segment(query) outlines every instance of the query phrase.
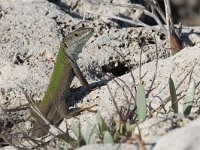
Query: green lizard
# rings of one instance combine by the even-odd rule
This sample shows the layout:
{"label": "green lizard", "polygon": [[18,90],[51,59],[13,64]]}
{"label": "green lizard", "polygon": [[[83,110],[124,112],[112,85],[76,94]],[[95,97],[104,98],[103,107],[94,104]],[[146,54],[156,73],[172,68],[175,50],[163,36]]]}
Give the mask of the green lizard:
{"label": "green lizard", "polygon": [[[65,37],[63,39],[60,45],[60,48],[57,56],[55,65],[51,77],[50,82],[43,98],[39,105],[39,109],[43,115],[45,117],[49,120],[52,125],[58,126],[64,118],[68,119],[70,117],[69,114],[69,109],[67,105],[65,103],[65,99],[68,99],[68,94],[70,86],[72,81],[75,76],[79,79],[82,85],[88,87],[86,88],[90,88],[86,79],[85,79],[76,63],[78,56],[79,53],[82,52],[82,49],[86,43],[90,38],[92,35],[94,31],[92,28],[83,28],[83,27],[76,30]],[[44,126],[44,121],[36,114],[32,112],[33,116],[38,120],[33,123],[33,129],[32,136],[37,137],[41,137],[47,134],[48,132],[49,127],[48,126],[42,127],[43,124]]]}

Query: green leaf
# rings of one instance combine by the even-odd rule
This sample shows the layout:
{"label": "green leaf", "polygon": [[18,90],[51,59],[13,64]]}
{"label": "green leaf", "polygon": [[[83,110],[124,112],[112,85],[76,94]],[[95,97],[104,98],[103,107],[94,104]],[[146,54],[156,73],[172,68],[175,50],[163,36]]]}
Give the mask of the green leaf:
{"label": "green leaf", "polygon": [[60,146],[59,145],[58,140],[56,140],[56,150],[60,150]]}
{"label": "green leaf", "polygon": [[90,141],[91,137],[91,136],[94,130],[95,126],[96,125],[93,125],[89,122],[87,120],[87,125],[86,132],[84,138],[86,142],[87,146],[89,144],[91,144],[91,139]]}
{"label": "green leaf", "polygon": [[74,148],[78,147],[77,146],[76,140],[73,138],[67,133],[62,133],[64,134],[60,134],[56,136],[59,138],[60,141],[61,139],[67,143],[68,143]]}
{"label": "green leaf", "polygon": [[113,118],[114,122],[115,120],[116,128],[117,133],[120,129],[120,118],[119,114],[115,113],[117,114],[114,114]]}
{"label": "green leaf", "polygon": [[126,125],[126,131],[129,136],[131,136],[132,133],[135,128],[135,125],[130,123],[131,122],[127,122]]}
{"label": "green leaf", "polygon": [[78,123],[73,121],[71,127],[72,131],[73,131],[77,138],[77,140],[79,140],[81,136],[80,122]]}
{"label": "green leaf", "polygon": [[86,142],[82,135],[81,131],[81,127],[80,122],[76,123],[77,122],[72,122],[72,124],[71,128],[75,135],[76,135],[77,139],[77,144],[78,142],[77,146],[82,146],[86,144]]}
{"label": "green leaf", "polygon": [[102,133],[107,130],[108,130],[108,128],[105,122],[100,113],[100,111],[98,111],[96,115],[97,123],[99,127],[100,133]]}
{"label": "green leaf", "polygon": [[107,131],[105,131],[103,141],[104,144],[114,144],[114,141],[112,135]]}
{"label": "green leaf", "polygon": [[172,108],[174,113],[178,113],[178,109],[177,96],[176,91],[173,80],[172,79],[170,75],[169,81],[169,85],[171,100]]}
{"label": "green leaf", "polygon": [[97,137],[100,138],[100,134],[101,134],[99,130],[99,126],[97,125],[95,125],[94,128],[94,132]]}
{"label": "green leaf", "polygon": [[146,119],[147,110],[146,105],[146,101],[144,88],[142,84],[139,84],[137,87],[137,112],[139,121],[142,121]]}
{"label": "green leaf", "polygon": [[69,144],[68,143],[64,143],[64,148],[62,149],[67,150],[68,150]]}
{"label": "green leaf", "polygon": [[195,94],[195,83],[194,79],[191,79],[187,92],[184,100],[183,107],[183,114],[186,116],[190,114],[192,106],[193,101]]}

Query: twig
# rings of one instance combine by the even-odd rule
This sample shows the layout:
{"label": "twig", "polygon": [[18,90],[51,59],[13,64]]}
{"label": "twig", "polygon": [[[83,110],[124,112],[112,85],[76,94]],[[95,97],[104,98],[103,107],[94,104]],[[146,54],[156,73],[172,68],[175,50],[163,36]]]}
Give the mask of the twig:
{"label": "twig", "polygon": [[[178,89],[186,78],[193,70],[196,65],[198,62],[196,62],[190,70],[179,83],[176,88],[176,92]],[[168,103],[170,99],[170,95],[167,96],[167,97],[161,105],[152,112],[159,111],[160,111],[161,108]]]}
{"label": "twig", "polygon": [[[13,120],[7,113],[5,109],[0,105],[1,110],[3,110],[4,114],[8,117],[12,124],[21,132],[22,132],[23,136],[27,138],[35,143],[37,143],[37,141],[36,141],[30,137],[29,138],[28,134],[21,130],[21,129]],[[25,140],[30,144],[31,144],[26,138]]]}
{"label": "twig", "polygon": [[[134,91],[136,93],[137,93],[136,86],[135,78],[132,71],[130,67],[131,66],[130,62],[127,62],[128,64],[127,65],[131,75],[133,81]],[[123,57],[121,58],[126,62],[126,60],[122,54],[118,51],[114,49],[114,51],[115,51],[121,56],[119,57]],[[136,102],[135,98],[133,95],[132,97],[134,101],[135,102]],[[130,91],[131,93],[131,90]]]}
{"label": "twig", "polygon": [[[159,18],[156,14],[156,13],[148,11],[149,10],[145,9],[145,7],[140,5],[134,4],[127,4],[129,5],[124,4],[120,4],[112,3],[113,4],[116,6],[124,7],[128,7],[136,9],[141,11],[146,15],[152,18],[157,22],[161,29],[160,30],[162,31],[159,31],[165,34],[166,30],[164,26],[161,22]],[[159,8],[157,7],[159,6],[155,6],[156,10],[160,12],[159,14],[160,14],[163,19],[164,14],[163,14],[161,9]],[[165,22],[165,19],[164,20]]]}
{"label": "twig", "polygon": [[154,74],[153,79],[149,88],[149,89],[146,94],[146,98],[148,98],[150,93],[152,90],[153,85],[155,81],[157,75],[158,65],[158,49],[157,42],[155,36],[154,37],[156,48],[156,63],[155,70]]}
{"label": "twig", "polygon": [[135,21],[133,20],[127,19],[113,15],[109,15],[97,13],[91,11],[87,11],[84,13],[88,13],[101,16],[114,19],[129,23],[135,25],[145,27],[152,30],[160,32],[164,34],[166,34],[163,30],[163,29],[159,28],[161,29],[154,27],[156,26],[151,26],[144,23],[137,19]]}
{"label": "twig", "polygon": [[112,93],[109,86],[107,85],[108,90],[110,94],[113,101],[113,102],[118,114],[119,114],[120,118],[120,120],[124,120],[123,119],[121,115],[120,111],[115,100],[115,98]]}
{"label": "twig", "polygon": [[168,0],[164,0],[165,7],[166,21],[167,31],[168,41],[171,49],[171,47],[170,36],[172,32],[172,28],[170,19],[170,15],[171,11],[170,10],[169,1]]}
{"label": "twig", "polygon": [[[64,132],[58,128],[52,125],[51,124],[43,115],[33,101],[29,96],[24,90],[24,88],[17,84],[18,86],[22,91],[28,101],[29,102],[31,111],[33,111],[33,113],[35,113],[45,124],[45,126],[49,126],[49,127],[54,129],[55,130],[59,133],[61,134],[61,133],[63,134]],[[48,131],[51,135],[56,136],[56,135],[52,133],[49,131]],[[40,126],[44,128],[44,130],[46,129],[42,126]]]}

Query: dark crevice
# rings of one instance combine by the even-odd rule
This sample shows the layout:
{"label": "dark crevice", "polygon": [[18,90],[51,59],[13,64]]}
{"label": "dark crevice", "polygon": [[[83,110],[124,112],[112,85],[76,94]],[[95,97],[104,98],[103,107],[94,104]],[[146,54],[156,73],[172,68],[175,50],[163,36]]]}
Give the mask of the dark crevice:
{"label": "dark crevice", "polygon": [[127,73],[128,72],[130,71],[128,70],[133,68],[129,68],[126,63],[122,62],[115,62],[113,61],[106,65],[103,65],[101,68],[103,73],[110,73],[115,76],[117,76],[115,77],[121,76]]}
{"label": "dark crevice", "polygon": [[24,63],[24,61],[19,57],[21,56],[16,56],[16,58],[14,62],[14,64],[18,65]]}

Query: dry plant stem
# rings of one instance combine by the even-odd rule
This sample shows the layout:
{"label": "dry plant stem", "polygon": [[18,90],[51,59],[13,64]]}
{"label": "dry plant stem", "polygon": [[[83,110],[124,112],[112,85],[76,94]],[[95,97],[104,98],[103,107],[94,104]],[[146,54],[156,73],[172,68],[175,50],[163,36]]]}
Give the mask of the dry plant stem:
{"label": "dry plant stem", "polygon": [[[47,125],[51,127],[49,128],[52,128],[58,132],[58,135],[62,134],[62,135],[66,134],[66,133],[62,131],[62,130],[57,127],[53,125],[51,125],[51,124],[43,115],[37,107],[33,101],[24,90],[21,86],[18,85],[22,90],[27,100],[29,101],[30,105],[30,109],[40,117],[41,117],[41,118],[46,124]],[[76,115],[81,112],[92,108],[92,107],[97,106],[96,103],[95,105],[88,107],[78,110],[74,111],[71,113],[69,113],[69,116],[73,116]],[[47,132],[49,133],[53,136],[56,137],[56,135],[49,131]],[[75,141],[73,138],[71,139]],[[76,145],[72,145],[73,147]],[[61,139],[65,140],[64,138]],[[46,130],[45,127],[44,129]],[[69,143],[72,144],[74,143]]]}
{"label": "dry plant stem", "polygon": [[124,120],[123,119],[121,115],[120,111],[115,100],[115,98],[112,93],[109,86],[107,85],[108,90],[110,94],[114,104],[118,114],[119,114],[120,118],[120,120]]}
{"label": "dry plant stem", "polygon": [[[35,149],[40,147],[44,147],[45,144],[46,146],[49,142],[50,141],[46,142],[39,141],[34,139],[29,136],[28,139],[31,140],[33,143],[30,143],[30,141],[27,141],[27,138],[26,141],[31,145],[25,145],[21,143],[19,142],[17,142],[21,144],[19,144],[17,145],[11,142],[8,143],[12,145],[12,146],[16,145],[14,146],[19,148],[16,149],[25,149],[29,150],[30,149]],[[35,145],[36,144],[38,145],[36,146],[32,144],[34,143]],[[7,133],[8,135],[10,134],[8,133]],[[9,141],[8,138],[7,141]],[[41,143],[38,143],[39,142]]]}
{"label": "dry plant stem", "polygon": [[139,150],[146,150],[144,142],[142,139],[141,131],[140,131],[138,123],[136,123],[136,127],[138,128],[139,134],[137,135],[138,134],[134,134],[135,139],[139,146]]}
{"label": "dry plant stem", "polygon": [[19,106],[15,108],[7,109],[5,110],[8,112],[13,112],[16,111],[14,112],[18,111],[27,110],[28,106],[28,104],[24,104],[26,105]]}
{"label": "dry plant stem", "polygon": [[[159,5],[156,0],[154,4],[154,1],[152,0],[145,0],[145,2],[155,9],[156,9],[156,10],[166,24],[166,19],[164,14]],[[156,12],[153,12],[153,15],[154,13],[157,17],[159,21],[160,21],[160,20],[156,14]],[[164,25],[162,23],[160,24]],[[158,22],[157,23],[160,25]],[[163,27],[164,27],[165,26],[163,26]]]}
{"label": "dry plant stem", "polygon": [[170,23],[170,27],[169,27],[171,31],[174,30],[174,24],[171,11],[170,0],[164,0],[166,11],[167,14],[166,13],[166,16],[167,18],[167,16],[168,14],[168,18],[170,20],[168,20],[167,19],[166,17],[166,19],[166,21],[170,21],[168,22]]}
{"label": "dry plant stem", "polygon": [[14,126],[20,131],[21,131],[21,132],[25,138],[26,141],[30,144],[31,144],[27,139],[31,140],[33,142],[39,144],[36,142],[39,142],[33,139],[27,134],[23,131],[21,129],[13,120],[6,112],[6,110],[0,105],[1,110],[2,109],[4,113],[9,119]]}
{"label": "dry plant stem", "polygon": [[190,73],[193,72],[194,67],[195,67],[198,62],[195,62],[195,64],[193,66],[183,79],[178,85],[176,89],[177,91],[178,89],[183,82]]}
{"label": "dry plant stem", "polygon": [[137,143],[139,147],[139,150],[146,150],[144,142],[142,141],[140,135],[135,134],[133,135],[135,140]]}
{"label": "dry plant stem", "polygon": [[[112,3],[113,5],[123,7],[128,7],[140,10],[141,11],[146,15],[154,19],[158,24],[160,28],[160,30],[156,30],[158,29],[154,30],[157,31],[161,32],[165,34],[167,33],[165,33],[166,31],[166,30],[164,26],[161,22],[158,16],[153,12],[151,12],[145,9],[145,7],[140,5],[134,4],[130,4],[128,5],[124,4],[120,4]],[[162,12],[162,14],[158,13],[162,16],[164,16]],[[137,25],[136,23],[135,25]],[[157,10],[157,7],[156,8]],[[165,22],[165,19],[164,20]]]}
{"label": "dry plant stem", "polygon": [[[130,93],[132,98],[133,99],[135,104],[136,104],[136,100],[134,94],[133,96],[132,92],[128,86],[122,79],[118,78],[115,78],[122,82]],[[113,78],[114,81],[120,86],[121,86],[117,81]],[[128,101],[129,105],[131,102],[132,101]],[[122,90],[125,92],[123,89]]]}
{"label": "dry plant stem", "polygon": [[149,89],[146,94],[146,98],[148,98],[150,93],[153,89],[152,88],[155,81],[157,75],[158,65],[158,49],[157,42],[154,34],[155,45],[156,47],[156,64],[155,68],[156,66],[154,74],[153,79],[149,88]]}
{"label": "dry plant stem", "polygon": [[[134,92],[136,93],[137,92],[136,88],[136,84],[134,76],[130,67],[131,66],[130,62],[126,62],[128,63],[127,65],[131,75],[133,82]],[[122,54],[116,50],[115,50],[120,56],[120,58],[121,56],[124,61],[125,63],[126,61],[126,59],[125,59],[123,55],[122,57]],[[136,101],[136,100],[133,95],[133,99],[135,103]],[[131,90],[130,91],[132,94]],[[128,89],[129,89],[129,88],[128,87]]]}
{"label": "dry plant stem", "polygon": [[[124,91],[127,102],[128,103],[130,103],[129,99],[128,101],[128,96],[127,96],[124,88],[120,85],[118,81],[117,82],[113,76],[108,76],[110,75],[104,74],[110,78],[112,78],[112,79],[120,88],[121,89]],[[123,82],[121,83],[124,83],[126,88],[128,89],[130,93],[132,93],[129,88],[124,81],[119,79],[121,81]],[[133,96],[133,95],[132,94],[132,96]],[[134,100],[134,97],[133,98]]]}
{"label": "dry plant stem", "polygon": [[[179,83],[176,88],[176,92],[178,89],[184,81],[189,74],[190,76],[190,72],[191,73],[198,62],[196,62],[190,70]],[[167,96],[167,97],[161,105],[153,111],[153,113],[157,111],[159,112],[163,106],[165,106],[170,100],[170,95]]]}
{"label": "dry plant stem", "polygon": [[170,36],[172,32],[172,25],[170,21],[170,18],[169,13],[170,15],[170,10],[169,1],[168,0],[164,0],[165,8],[166,19],[167,33],[169,44],[171,49],[171,47]]}
{"label": "dry plant stem", "polygon": [[170,33],[170,39],[171,49],[172,55],[176,54],[178,52],[183,48],[181,40],[179,38],[174,30],[173,30],[171,35]]}
{"label": "dry plant stem", "polygon": [[[99,71],[97,71],[97,72],[106,76],[110,78],[112,78],[112,79],[120,88],[121,89],[125,92],[123,93],[126,93],[124,89],[125,88],[122,88],[120,84],[116,79],[117,79],[122,82],[129,92],[131,96],[131,97],[134,101],[135,105],[136,104],[136,100],[134,96],[135,95],[133,95],[131,90],[128,86],[122,79],[118,78],[114,79],[116,78],[112,76],[101,72]],[[126,101],[129,103],[130,103],[130,101]],[[128,96],[126,96],[127,98],[128,100]]]}
{"label": "dry plant stem", "polygon": [[[109,15],[97,13],[90,11],[86,11],[85,13],[93,14],[96,15],[105,17],[114,19],[129,23],[135,25],[145,27],[151,30],[160,32],[164,34],[166,33],[163,31],[163,29],[160,29],[153,26],[148,25],[144,23],[137,19],[136,21],[131,20],[120,17],[113,15]],[[84,16],[86,16],[85,14]]]}
{"label": "dry plant stem", "polygon": [[[20,85],[17,84],[22,91],[28,101],[30,105],[30,109],[35,113],[44,121],[47,126],[49,126],[55,130],[59,132],[57,133],[64,134],[64,132],[58,128],[52,125],[51,124],[43,115],[37,107],[33,101],[29,96]],[[55,137],[56,137],[56,135],[52,133],[49,131],[48,130],[49,133]]]}
{"label": "dry plant stem", "polygon": [[173,21],[171,12],[170,1],[168,0],[164,0],[165,5],[166,21],[167,27],[167,31],[168,39],[171,50],[171,51],[173,55],[178,52],[183,48],[182,45],[182,43],[179,37],[178,37],[176,32],[175,31],[177,30],[175,30]]}
{"label": "dry plant stem", "polygon": [[[41,118],[46,124],[47,125],[51,127],[49,128],[52,128],[58,132],[58,135],[62,134],[63,135],[68,133],[64,133],[62,130],[55,126],[50,124],[50,123],[43,115],[39,110],[33,101],[24,90],[21,86],[18,85],[22,90],[27,100],[29,101],[30,105],[30,109],[40,117],[41,117]],[[56,136],[55,134],[49,131],[47,132],[55,138]],[[75,141],[72,137],[73,143],[71,141],[70,145],[71,143],[74,148],[75,146],[74,141]],[[46,140],[48,141],[41,143],[43,144],[48,142],[52,139]],[[46,130],[43,126],[42,127]],[[64,138],[61,139],[65,140]],[[75,112],[76,114],[76,111]]]}
{"label": "dry plant stem", "polygon": [[[133,102],[137,102],[135,100],[134,94],[133,96],[132,92],[128,86],[122,79],[118,78],[115,78],[122,82],[130,93],[131,94],[131,98],[135,101]],[[122,87],[117,80],[116,81],[114,77],[112,77],[114,82],[116,82],[116,83],[124,92],[126,96],[127,103],[129,103],[130,105],[131,101],[129,99],[128,101],[128,96],[126,95],[126,91],[125,91],[123,87],[122,89]],[[111,77],[111,76],[110,75],[110,77]]]}
{"label": "dry plant stem", "polygon": [[[157,16],[156,11],[154,7],[152,5],[151,7],[152,13],[158,18],[158,14]],[[158,25],[162,26],[163,29],[164,27],[164,26],[160,20],[159,19],[157,21]]]}
{"label": "dry plant stem", "polygon": [[[179,102],[182,98],[186,96],[186,94],[183,95],[176,100],[178,101],[176,101],[171,105],[173,105]],[[172,109],[172,107],[169,107],[169,109],[167,113],[169,113]],[[176,94],[178,95],[182,93],[181,91],[180,93]]]}
{"label": "dry plant stem", "polygon": [[[187,95],[185,94],[182,95],[182,96],[177,99],[178,100],[173,103],[177,103]],[[193,71],[193,69],[190,74],[188,84],[190,83]],[[195,89],[199,86],[200,82],[199,82],[195,85]],[[180,92],[176,95],[179,95],[183,92]]]}
{"label": "dry plant stem", "polygon": [[3,139],[5,141],[10,145],[14,147],[15,149],[22,150],[30,150],[27,148],[18,146],[9,141],[4,135],[0,134],[0,135]]}

